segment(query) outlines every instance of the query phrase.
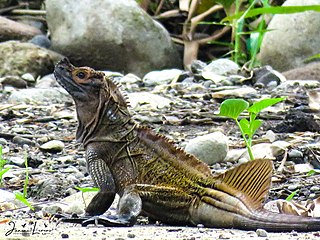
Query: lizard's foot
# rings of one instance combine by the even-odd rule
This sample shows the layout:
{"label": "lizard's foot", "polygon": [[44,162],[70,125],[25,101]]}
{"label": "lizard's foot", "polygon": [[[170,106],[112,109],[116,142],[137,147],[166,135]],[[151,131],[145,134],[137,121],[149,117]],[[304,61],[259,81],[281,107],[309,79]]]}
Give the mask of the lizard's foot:
{"label": "lizard's foot", "polygon": [[87,226],[90,224],[94,224],[95,226],[102,225],[106,227],[125,227],[134,225],[134,222],[136,221],[131,221],[126,218],[124,218],[113,216],[109,216],[102,215],[98,216],[95,216],[83,221],[82,224],[82,226]]}

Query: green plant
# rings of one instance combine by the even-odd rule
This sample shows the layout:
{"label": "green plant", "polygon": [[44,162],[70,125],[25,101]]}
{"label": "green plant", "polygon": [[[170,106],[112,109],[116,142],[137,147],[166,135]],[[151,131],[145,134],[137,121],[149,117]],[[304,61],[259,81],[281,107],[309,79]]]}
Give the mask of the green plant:
{"label": "green plant", "polygon": [[75,188],[83,193],[88,192],[95,192],[101,190],[99,188],[93,187],[78,187],[76,186]]}
{"label": "green plant", "polygon": [[96,192],[100,190],[99,188],[95,187],[78,187],[76,186],[75,188],[80,191],[81,191],[82,195],[83,202],[84,202],[86,206],[86,202],[84,197],[84,193],[87,192]]}
{"label": "green plant", "polygon": [[[262,123],[262,120],[256,119],[258,114],[264,109],[277,103],[284,100],[286,98],[267,98],[254,103],[249,107],[249,103],[242,99],[228,99],[222,102],[219,115],[222,116],[228,117],[234,120],[239,128],[246,146],[250,159],[253,160],[254,158],[251,147],[252,147],[252,142],[253,136]],[[244,112],[247,111],[249,115],[249,119],[243,118],[239,121],[240,114]]]}
{"label": "green plant", "polygon": [[287,201],[291,201],[296,194],[297,194],[299,190],[296,190],[292,192],[285,200]]}
{"label": "green plant", "polygon": [[[232,56],[233,60],[237,63],[241,60],[249,60],[250,62],[249,68],[251,69],[255,66],[256,62],[256,56],[260,49],[264,34],[267,30],[266,29],[266,23],[263,16],[266,14],[289,14],[302,12],[307,11],[320,11],[320,5],[298,6],[270,6],[267,0],[253,0],[249,1],[249,5],[245,11],[240,11],[241,7],[243,8],[243,3],[246,1],[240,0],[235,0],[226,2],[233,2],[231,9],[235,9],[234,12],[229,10],[225,4],[224,6],[227,16],[221,20],[221,23],[227,23],[231,24],[233,31],[233,35],[231,41],[235,42],[234,43],[234,48],[232,52]],[[241,48],[242,35],[249,35],[249,38],[247,38],[247,47],[246,51]],[[255,20],[259,20],[259,23],[256,29],[252,28],[250,24],[245,24],[245,19],[250,19],[247,23],[251,23]],[[249,28],[249,32],[244,32],[245,27]],[[245,57],[246,53],[248,53],[249,57]]]}
{"label": "green plant", "polygon": [[26,152],[24,155],[24,156],[25,172],[25,177],[23,189],[23,193],[19,192],[20,191],[15,191],[14,193],[17,200],[18,200],[24,204],[31,209],[34,210],[33,206],[31,205],[27,199],[27,190],[29,182],[28,162],[27,154]]}
{"label": "green plant", "polygon": [[3,159],[3,156],[2,145],[0,145],[0,186],[2,186],[2,179],[3,175],[11,169],[11,167],[8,167],[4,168],[4,167],[7,162],[7,160]]}

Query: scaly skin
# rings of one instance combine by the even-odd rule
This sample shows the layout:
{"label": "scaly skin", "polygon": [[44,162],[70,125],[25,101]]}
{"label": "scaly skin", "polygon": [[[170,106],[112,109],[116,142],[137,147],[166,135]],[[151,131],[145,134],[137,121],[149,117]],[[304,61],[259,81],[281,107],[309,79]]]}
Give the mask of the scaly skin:
{"label": "scaly skin", "polygon": [[[65,58],[57,64],[54,72],[57,80],[72,96],[76,104],[79,125],[76,137],[84,145],[89,173],[100,190],[90,203],[86,210],[88,220],[84,221],[83,225],[98,223],[108,226],[126,226],[134,224],[138,215],[142,213],[152,218],[169,224],[180,225],[193,225],[202,224],[207,227],[232,228],[251,230],[261,228],[271,231],[307,231],[320,230],[320,219],[271,213],[264,210],[262,205],[265,199],[271,184],[272,163],[267,160],[255,160],[237,167],[217,176],[213,176],[207,165],[194,157],[175,147],[169,140],[147,128],[140,126],[131,119],[126,100],[117,85],[102,73],[87,67],[75,67]],[[120,195],[120,199],[117,216],[101,216],[110,206],[116,194]]]}

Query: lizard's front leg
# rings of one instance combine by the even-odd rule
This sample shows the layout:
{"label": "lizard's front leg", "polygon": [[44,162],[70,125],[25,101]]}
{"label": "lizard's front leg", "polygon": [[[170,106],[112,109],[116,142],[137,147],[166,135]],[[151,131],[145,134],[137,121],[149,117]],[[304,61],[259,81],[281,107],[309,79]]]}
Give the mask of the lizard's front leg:
{"label": "lizard's front leg", "polygon": [[96,186],[100,188],[99,192],[95,195],[89,204],[86,209],[86,215],[82,217],[68,217],[62,216],[61,221],[66,222],[77,223],[81,223],[84,221],[89,219],[94,216],[100,215],[106,212],[111,205],[114,200],[116,192],[115,189],[115,185],[112,174],[110,170],[105,161],[93,154],[88,153],[87,156],[87,164],[88,170]]}
{"label": "lizard's front leg", "polygon": [[108,210],[112,203],[115,197],[116,192],[114,180],[111,172],[105,161],[100,158],[96,157],[96,155],[88,153],[87,156],[87,164],[88,170],[96,186],[100,187],[100,190],[93,198],[86,209],[86,215],[93,216],[102,214]]}

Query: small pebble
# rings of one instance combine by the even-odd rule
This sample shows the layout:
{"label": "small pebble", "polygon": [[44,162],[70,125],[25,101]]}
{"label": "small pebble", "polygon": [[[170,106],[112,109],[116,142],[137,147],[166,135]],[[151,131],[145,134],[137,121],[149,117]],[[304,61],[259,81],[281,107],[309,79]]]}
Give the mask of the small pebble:
{"label": "small pebble", "polygon": [[19,136],[15,136],[14,138],[13,136],[12,142],[15,143],[19,145],[23,145],[25,144],[30,145],[34,145],[34,143],[32,142],[33,141],[27,138],[24,138]]}
{"label": "small pebble", "polygon": [[294,191],[300,188],[301,187],[297,184],[293,184],[288,186],[288,190],[293,191]]}
{"label": "small pebble", "polygon": [[63,238],[69,238],[69,235],[65,233],[62,233],[61,236]]}
{"label": "small pebble", "polygon": [[303,157],[303,153],[301,151],[295,149],[291,150],[288,154],[288,157],[291,158],[302,158]]}
{"label": "small pebble", "polygon": [[197,228],[204,228],[204,225],[202,224],[197,224]]}
{"label": "small pebble", "polygon": [[257,236],[260,237],[267,237],[268,236],[267,231],[266,231],[263,229],[257,229],[256,232]]}
{"label": "small pebble", "polygon": [[0,138],[0,145],[7,145],[8,143],[6,139],[2,138]]}
{"label": "small pebble", "polygon": [[19,157],[13,157],[15,156],[9,158],[10,162],[20,167],[24,167],[25,165],[25,161],[24,159]]}
{"label": "small pebble", "polygon": [[312,186],[310,189],[311,192],[316,192],[320,190],[320,187],[316,186]]}
{"label": "small pebble", "polygon": [[135,238],[135,234],[131,233],[128,233],[127,236],[129,238]]}

